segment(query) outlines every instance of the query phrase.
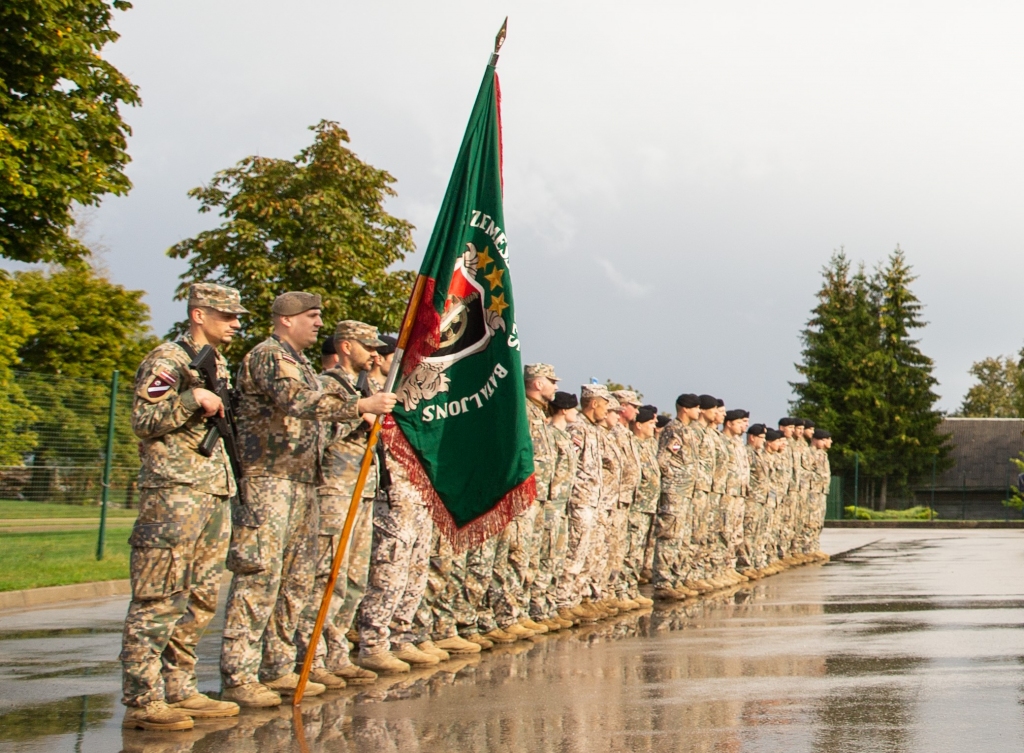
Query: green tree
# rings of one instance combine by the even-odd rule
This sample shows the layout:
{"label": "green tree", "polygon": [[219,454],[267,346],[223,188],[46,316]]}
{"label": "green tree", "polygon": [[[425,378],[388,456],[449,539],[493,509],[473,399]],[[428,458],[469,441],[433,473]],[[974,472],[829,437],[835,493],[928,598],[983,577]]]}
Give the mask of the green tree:
{"label": "green tree", "polygon": [[930,471],[934,461],[940,469],[947,466],[946,436],[936,431],[943,415],[933,407],[939,398],[934,392],[933,361],[922,353],[913,334],[925,325],[920,316],[922,306],[909,287],[915,279],[902,251],[897,247],[886,263],[868,277],[861,268],[854,274],[844,253],[836,253],[823,271],[824,282],[818,294],[818,302],[802,335],[804,361],[796,366],[804,381],[791,384],[797,397],[791,404],[794,414],[810,418],[832,431],[837,440],[830,457],[836,472],[848,470],[858,455],[863,472],[878,482],[877,505],[884,511],[891,485],[904,492],[914,477]]}
{"label": "green tree", "polygon": [[35,331],[30,315],[15,297],[16,282],[8,273],[0,271],[0,370],[0,466],[21,465],[25,454],[35,445],[36,435],[30,428],[37,417],[37,413],[14,378],[14,370],[19,364],[18,352],[24,343]]}
{"label": "green tree", "polygon": [[[217,173],[209,185],[193,189],[189,195],[201,201],[200,213],[218,210],[224,222],[218,227],[176,244],[166,253],[173,258],[188,259],[189,265],[176,294],[179,299],[186,297],[189,284],[206,280],[239,288],[243,303],[253,314],[244,317],[242,334],[225,352],[235,359],[268,335],[271,327],[270,308],[275,296],[289,290],[307,290],[323,296],[323,317],[327,328],[348,317],[377,325],[383,331],[398,330],[415,274],[407,270],[387,271],[413,250],[412,225],[385,212],[386,198],[396,195],[391,174],[362,162],[346,145],[350,136],[336,123],[324,120],[312,127],[316,140],[291,160],[254,156],[242,160],[237,166]],[[186,326],[183,321],[171,332],[179,332]]]}
{"label": "green tree", "polygon": [[[1024,415],[1024,372],[1019,361],[1010,356],[986,358],[972,364],[969,372],[977,381],[967,392],[956,415],[964,417],[1019,417]],[[1019,356],[1024,360],[1024,349]]]}
{"label": "green tree", "polygon": [[129,159],[126,149],[130,129],[121,118],[120,106],[140,103],[136,88],[115,68],[98,55],[105,45],[119,38],[110,26],[114,10],[126,10],[132,6],[122,0],[5,0],[0,6],[0,255],[22,261],[66,262],[89,255],[88,248],[68,233],[73,224],[72,205],[96,205],[104,194],[125,194],[132,185],[123,171]]}
{"label": "green tree", "polygon": [[[58,467],[62,470],[66,501],[83,501],[96,491],[96,470],[105,450],[110,376],[115,369],[120,371],[127,389],[142,358],[159,341],[149,333],[149,307],[141,300],[145,292],[128,290],[112,282],[85,263],[77,263],[66,268],[17,273],[15,299],[33,321],[35,332],[26,337],[19,350],[20,366],[26,373],[19,379],[38,414],[31,427],[37,438],[31,453],[33,469],[28,496],[45,501],[54,498]],[[133,468],[137,463],[137,442],[131,430],[127,394],[119,409],[115,430],[114,465]]]}

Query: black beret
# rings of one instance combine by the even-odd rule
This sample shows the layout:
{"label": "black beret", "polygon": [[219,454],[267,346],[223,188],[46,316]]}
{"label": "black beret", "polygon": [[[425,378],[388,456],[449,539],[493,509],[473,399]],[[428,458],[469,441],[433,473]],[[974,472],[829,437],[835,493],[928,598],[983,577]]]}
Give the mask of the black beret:
{"label": "black beret", "polygon": [[328,336],[322,344],[321,353],[322,356],[333,355],[337,354],[334,338],[333,336]]}
{"label": "black beret", "polygon": [[779,419],[778,424],[779,427],[790,426],[794,425],[794,419],[790,417],[786,417]]}
{"label": "black beret", "polygon": [[723,399],[719,398],[717,400],[716,398],[717,407],[723,407],[725,406],[725,402]]}
{"label": "black beret", "polygon": [[758,423],[750,426],[747,431],[748,435],[759,436],[765,435],[768,429],[764,424]]}
{"label": "black beret", "polygon": [[705,394],[698,397],[699,407],[702,410],[709,410],[718,407],[718,403],[717,399],[710,395]]}
{"label": "black beret", "polygon": [[665,427],[671,420],[670,416],[662,415],[658,415],[657,420],[656,427],[660,429]]}
{"label": "black beret", "polygon": [[561,410],[566,410],[578,407],[578,399],[574,394],[567,392],[557,391],[550,403],[553,408]]}
{"label": "black beret", "polygon": [[645,423],[655,419],[658,415],[656,410],[652,410],[650,406],[644,406],[639,408],[635,419],[637,423]]}
{"label": "black beret", "polygon": [[749,412],[741,409],[733,409],[726,412],[724,419],[725,422],[729,422],[743,419],[749,417]]}
{"label": "black beret", "polygon": [[784,436],[780,431],[770,428],[768,428],[765,435],[768,442],[774,441],[779,439]]}
{"label": "black beret", "polygon": [[700,399],[696,394],[686,393],[678,396],[676,400],[676,406],[682,408],[692,408],[699,407],[700,403]]}
{"label": "black beret", "polygon": [[805,420],[803,419],[794,417],[792,420],[792,425],[796,427],[800,427],[802,428],[805,424]]}
{"label": "black beret", "polygon": [[808,428],[815,428],[815,423],[811,420],[807,419],[803,419],[803,425],[805,429]]}
{"label": "black beret", "polygon": [[816,439],[826,439],[831,438],[831,433],[825,430],[816,428],[814,431],[813,438]]}
{"label": "black beret", "polygon": [[650,410],[653,414],[657,415],[658,413],[658,408],[653,405],[647,404],[640,407]]}
{"label": "black beret", "polygon": [[386,356],[395,352],[397,348],[397,338],[391,335],[383,334],[379,334],[378,339],[385,343],[385,344],[376,348],[377,353],[382,356]]}

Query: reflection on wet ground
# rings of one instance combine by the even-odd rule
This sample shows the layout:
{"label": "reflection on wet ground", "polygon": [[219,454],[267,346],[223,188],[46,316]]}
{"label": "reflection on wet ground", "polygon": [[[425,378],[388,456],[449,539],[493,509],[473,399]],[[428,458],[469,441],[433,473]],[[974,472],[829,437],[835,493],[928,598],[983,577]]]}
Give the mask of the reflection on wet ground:
{"label": "reflection on wet ground", "polygon": [[[826,550],[845,553],[828,565],[804,568],[691,605],[675,605],[496,649],[484,655],[306,701],[296,717],[290,707],[261,712],[245,711],[238,719],[201,723],[185,734],[121,731],[116,658],[125,600],[0,615],[0,751],[451,751],[557,751],[561,753],[616,751],[1019,751],[1024,743],[1024,587],[1018,574],[1024,555],[1024,533],[1016,531],[826,531]],[[217,639],[203,641],[201,689],[215,692]]]}

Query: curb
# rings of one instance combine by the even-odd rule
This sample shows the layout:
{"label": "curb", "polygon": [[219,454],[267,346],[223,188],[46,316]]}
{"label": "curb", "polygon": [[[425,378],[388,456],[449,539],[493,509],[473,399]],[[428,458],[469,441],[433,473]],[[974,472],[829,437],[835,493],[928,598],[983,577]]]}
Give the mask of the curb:
{"label": "curb", "polygon": [[1024,529],[1024,521],[974,521],[970,520],[954,521],[935,521],[917,520],[903,521],[835,520],[827,520],[824,524],[826,528],[875,528],[970,529]]}
{"label": "curb", "polygon": [[0,610],[11,610],[31,608],[63,602],[96,599],[107,597],[127,595],[131,593],[130,579],[96,582],[88,582],[79,584],[0,592]]}

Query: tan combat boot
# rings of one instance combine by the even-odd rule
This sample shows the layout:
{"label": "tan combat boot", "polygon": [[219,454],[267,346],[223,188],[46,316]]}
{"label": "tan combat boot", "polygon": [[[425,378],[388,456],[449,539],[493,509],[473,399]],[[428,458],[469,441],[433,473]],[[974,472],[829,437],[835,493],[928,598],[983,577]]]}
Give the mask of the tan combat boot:
{"label": "tan combat boot", "polygon": [[549,618],[545,618],[540,621],[540,624],[547,628],[548,632],[557,632],[564,629],[564,625],[559,621]]}
{"label": "tan combat boot", "polygon": [[653,600],[642,595],[638,595],[631,598],[641,608],[645,608],[653,606]]}
{"label": "tan combat boot", "polygon": [[332,670],[332,674],[344,680],[347,685],[360,685],[371,684],[377,680],[377,673],[350,663],[337,669]]}
{"label": "tan combat boot", "polygon": [[415,645],[416,648],[423,652],[437,657],[441,662],[447,661],[451,658],[449,654],[446,650],[439,648],[432,640],[428,640]]}
{"label": "tan combat boot", "polygon": [[411,643],[403,643],[392,646],[392,654],[398,659],[410,665],[421,666],[431,666],[440,663],[440,657],[427,653],[421,650]]}
{"label": "tan combat boot", "polygon": [[496,628],[482,636],[493,643],[504,644],[509,644],[514,643],[517,639],[516,637],[508,633],[500,628]]}
{"label": "tan combat boot", "polygon": [[333,673],[323,668],[313,668],[310,673],[308,681],[323,685],[326,689],[337,690],[342,689],[346,687],[346,681]]}
{"label": "tan combat boot", "polygon": [[528,629],[517,623],[513,623],[513,624],[503,628],[501,628],[504,632],[518,640],[532,637],[537,634],[533,630]]}
{"label": "tan combat boot", "polygon": [[[297,673],[292,672],[284,675],[271,681],[263,682],[265,686],[282,695],[294,695],[298,687],[299,677]],[[308,681],[304,691],[304,697],[312,697],[320,695],[325,692],[326,686],[318,682]]]}
{"label": "tan combat boot", "polygon": [[168,704],[171,708],[180,710],[192,717],[202,719],[232,717],[239,714],[239,705],[235,702],[214,700],[201,693],[197,693],[186,699]]}
{"label": "tan combat boot", "polygon": [[547,627],[529,618],[524,618],[519,620],[518,624],[521,626],[538,634],[542,634],[547,632]]}
{"label": "tan combat boot", "polygon": [[410,671],[410,665],[404,661],[400,660],[391,651],[386,651],[377,653],[357,656],[356,663],[363,668],[381,674],[387,674],[406,673]]}
{"label": "tan combat boot", "polygon": [[494,647],[494,642],[476,633],[472,633],[461,637],[463,637],[467,642],[477,644],[483,652]]}
{"label": "tan combat boot", "polygon": [[577,624],[580,618],[571,610],[567,608],[560,608],[557,613],[557,618],[563,623],[570,623],[564,627],[571,627]]}
{"label": "tan combat boot", "polygon": [[280,706],[282,702],[281,696],[262,683],[254,682],[238,686],[224,689],[221,695],[221,700],[235,702],[240,706],[250,708],[267,708]]}
{"label": "tan combat boot", "polygon": [[173,708],[163,701],[155,701],[140,707],[128,707],[121,726],[126,729],[135,729],[169,731],[191,730],[194,726],[192,717],[182,710]]}
{"label": "tan combat boot", "polygon": [[436,647],[454,655],[465,654],[473,654],[480,653],[482,646],[464,639],[456,635],[439,641],[435,643]]}
{"label": "tan combat boot", "polygon": [[676,589],[665,586],[659,586],[654,591],[654,599],[661,601],[678,601],[684,599],[685,595]]}

